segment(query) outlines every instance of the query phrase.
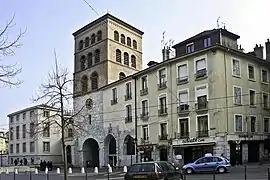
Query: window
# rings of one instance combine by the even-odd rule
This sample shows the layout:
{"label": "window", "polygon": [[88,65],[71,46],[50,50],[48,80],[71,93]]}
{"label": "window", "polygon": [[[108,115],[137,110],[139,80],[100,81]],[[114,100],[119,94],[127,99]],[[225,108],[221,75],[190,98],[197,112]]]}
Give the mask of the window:
{"label": "window", "polygon": [[184,65],[180,65],[177,67],[178,77],[178,82],[187,81],[188,79],[188,71],[187,64],[182,64]]}
{"label": "window", "polygon": [[269,106],[269,97],[268,93],[262,93],[263,109],[264,108],[268,108]]}
{"label": "window", "polygon": [[233,69],[232,67],[233,75],[234,76],[240,77],[241,76],[241,72],[240,61],[235,59],[232,59],[232,63]]}
{"label": "window", "polygon": [[82,56],[80,60],[81,66],[81,70],[84,70],[85,68],[85,56]]}
{"label": "window", "polygon": [[47,122],[43,124],[43,137],[50,137],[50,124],[51,123]]}
{"label": "window", "polygon": [[68,128],[68,137],[73,137],[73,129],[72,128]]}
{"label": "window", "polygon": [[96,50],[95,51],[95,63],[99,63],[100,61],[100,50],[98,49]]}
{"label": "window", "polygon": [[240,87],[236,87],[235,85],[234,90],[234,104],[236,104],[241,105],[242,103],[242,88]]}
{"label": "window", "polygon": [[249,64],[248,65],[248,78],[251,80],[255,80],[255,69],[253,65]]}
{"label": "window", "polygon": [[96,38],[95,34],[92,34],[91,37],[91,44],[94,44],[95,42],[95,38]]}
{"label": "window", "polygon": [[43,152],[50,152],[50,142],[43,142]]}
{"label": "window", "polygon": [[112,105],[117,103],[117,88],[113,88],[112,91],[112,102],[111,103]]}
{"label": "window", "polygon": [[193,43],[191,44],[186,45],[186,50],[187,54],[194,52],[194,44]]}
{"label": "window", "polygon": [[125,37],[122,33],[121,35],[121,43],[124,44],[125,44]]}
{"label": "window", "polygon": [[208,99],[207,100],[208,93],[208,89],[207,85],[204,85],[196,87],[196,99],[197,101],[196,106],[195,104],[197,110],[204,109],[208,108],[207,107]]}
{"label": "window", "polygon": [[26,125],[25,123],[22,127],[23,131],[22,138],[26,138]]}
{"label": "window", "polygon": [[142,90],[144,90],[148,89],[148,87],[147,76],[143,76],[141,79],[142,86]]}
{"label": "window", "polygon": [[12,126],[10,129],[10,133],[9,131],[10,135],[10,140],[13,140],[13,132],[14,130]]}
{"label": "window", "polygon": [[116,62],[122,63],[121,62],[121,52],[118,48],[116,51]]}
{"label": "window", "polygon": [[102,39],[102,31],[98,31],[97,34],[97,41],[101,41]]}
{"label": "window", "polygon": [[27,119],[26,118],[26,113],[23,113],[23,120]]}
{"label": "window", "polygon": [[130,37],[127,37],[127,46],[131,47],[131,41]]}
{"label": "window", "polygon": [[158,71],[159,75],[159,88],[167,87],[166,86],[166,69],[164,68],[162,69],[161,69]]}
{"label": "window", "polygon": [[88,90],[88,80],[87,76],[83,76],[81,80],[81,88],[83,93],[86,93]]}
{"label": "window", "polygon": [[210,46],[211,46],[211,38],[210,37],[205,39],[204,40],[204,47],[206,48]]}
{"label": "window", "polygon": [[159,112],[160,110],[159,114],[166,114],[167,112],[166,97],[165,95],[164,97],[160,97],[159,100]]}
{"label": "window", "polygon": [[268,71],[263,69],[261,71],[261,81],[264,83],[268,83],[269,82]]}
{"label": "window", "polygon": [[91,76],[91,86],[92,90],[97,90],[98,88],[98,76],[97,72],[93,72]]}
{"label": "window", "polygon": [[88,68],[92,67],[93,63],[93,54],[92,53],[88,53],[87,58],[88,64]]}
{"label": "window", "polygon": [[26,143],[23,143],[22,146],[22,150],[24,154],[26,151]]}
{"label": "window", "polygon": [[126,100],[128,100],[132,98],[132,94],[131,91],[132,87],[131,86],[131,82],[127,83],[126,84]]}
{"label": "window", "polygon": [[33,137],[35,132],[35,125],[32,121],[32,123],[30,123],[30,137]]}
{"label": "window", "polygon": [[43,113],[43,117],[47,117],[48,119],[49,115],[49,111],[44,110]]}
{"label": "window", "polygon": [[255,116],[251,116],[250,119],[251,120],[250,124],[250,128],[251,132],[256,132],[256,117]]}
{"label": "window", "polygon": [[10,144],[10,153],[13,153],[14,149],[13,144]]}
{"label": "window", "polygon": [[143,130],[142,134],[143,136],[143,140],[148,140],[149,136],[148,132],[149,134],[148,129],[148,125],[144,125],[143,127],[142,125],[142,132]]}
{"label": "window", "polygon": [[186,90],[182,91],[180,91],[179,94],[179,104],[182,105],[189,104],[188,101],[189,97],[188,99],[188,91]]}
{"label": "window", "polygon": [[131,121],[132,113],[132,106],[131,105],[127,105],[126,108],[127,121],[130,122]]}
{"label": "window", "polygon": [[148,100],[143,100],[142,103],[142,114],[143,116],[147,116],[148,114]]}
{"label": "window", "polygon": [[119,41],[119,33],[116,31],[114,31],[114,39],[115,41]]}
{"label": "window", "polygon": [[12,124],[14,122],[14,118],[12,117],[10,117],[10,123]]}
{"label": "window", "polygon": [[122,79],[126,77],[126,75],[122,72],[120,72],[119,75],[119,79]]}
{"label": "window", "polygon": [[133,40],[133,48],[136,49],[137,49],[137,41],[135,40]]}
{"label": "window", "polygon": [[264,121],[264,132],[268,133],[269,131],[269,118],[266,118],[265,116]]}
{"label": "window", "polygon": [[16,153],[20,153],[20,144],[17,143],[16,146]]}
{"label": "window", "polygon": [[88,119],[90,126],[92,123],[92,118],[90,114],[88,115]]}
{"label": "window", "polygon": [[16,139],[20,139],[20,126],[16,126]]}
{"label": "window", "polygon": [[160,139],[162,140],[166,140],[167,138],[167,123],[161,123],[160,126],[160,134],[161,132],[160,136],[161,135]]}
{"label": "window", "polygon": [[249,90],[249,102],[251,106],[255,106],[256,104],[256,91],[254,90]]}
{"label": "window", "polygon": [[79,45],[79,50],[82,50],[83,48],[83,40],[80,40]]}
{"label": "window", "polygon": [[85,40],[85,47],[88,47],[89,45],[89,37],[86,37]]}
{"label": "window", "polygon": [[201,58],[203,59],[195,60],[195,67],[196,65],[195,69],[195,71],[196,69],[195,74],[197,78],[202,77],[204,77],[205,76],[207,71],[206,58]]}
{"label": "window", "polygon": [[243,116],[241,115],[235,115],[234,120],[235,118],[235,131],[238,132],[243,132]]}
{"label": "window", "polygon": [[35,142],[30,142],[30,151],[31,153],[35,152]]}
{"label": "window", "polygon": [[19,117],[21,116],[17,115],[16,117],[16,121],[19,121]]}
{"label": "window", "polygon": [[30,119],[34,118],[34,114],[35,116],[34,112],[35,111],[30,111]]}
{"label": "window", "polygon": [[207,137],[208,135],[208,115],[203,115],[205,116],[201,116],[197,117],[197,123],[198,133],[198,137]]}
{"label": "window", "polygon": [[185,119],[180,119],[179,122],[179,127],[180,135],[179,133],[180,137],[181,138],[188,138],[189,136],[189,125],[188,121],[189,122],[188,118],[183,118]]}
{"label": "window", "polygon": [[131,67],[136,68],[136,58],[133,54],[131,57]]}
{"label": "window", "polygon": [[126,51],[124,54],[124,64],[128,66],[129,66],[129,55]]}

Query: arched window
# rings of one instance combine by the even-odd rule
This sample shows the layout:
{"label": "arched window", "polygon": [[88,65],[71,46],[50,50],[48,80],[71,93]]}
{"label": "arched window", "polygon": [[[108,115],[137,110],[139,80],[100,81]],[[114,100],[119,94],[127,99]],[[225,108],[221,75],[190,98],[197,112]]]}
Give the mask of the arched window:
{"label": "arched window", "polygon": [[89,54],[88,52],[87,58],[88,64],[88,68],[92,66],[93,64],[93,59],[92,61],[93,57],[93,56],[91,52]]}
{"label": "arched window", "polygon": [[85,68],[85,56],[82,56],[80,60],[81,65],[79,66],[81,66],[81,70],[84,70]]}
{"label": "arched window", "polygon": [[96,50],[95,51],[95,63],[99,63],[100,61],[100,50],[98,49]]}
{"label": "arched window", "polygon": [[129,66],[129,55],[126,51],[124,54],[124,64]]}
{"label": "arched window", "polygon": [[102,39],[102,31],[98,31],[97,36],[97,41],[101,41]]}
{"label": "arched window", "polygon": [[120,72],[119,75],[119,79],[122,79],[126,77],[126,75],[122,72]]}
{"label": "arched window", "polygon": [[131,57],[131,67],[136,68],[136,58],[133,54]]}
{"label": "arched window", "polygon": [[131,38],[129,37],[127,37],[127,46],[131,47]]}
{"label": "arched window", "polygon": [[94,90],[98,89],[98,76],[97,72],[93,72],[91,76],[91,86],[92,90]]}
{"label": "arched window", "polygon": [[121,43],[124,44],[125,44],[125,37],[122,33],[121,35]]}
{"label": "arched window", "polygon": [[135,145],[134,138],[133,138],[129,135],[127,135],[124,140],[124,144],[125,154],[128,155],[135,155]]}
{"label": "arched window", "polygon": [[83,48],[83,40],[80,40],[79,45],[79,50],[82,50]]}
{"label": "arched window", "polygon": [[86,37],[85,40],[85,47],[88,47],[89,45],[89,37]]}
{"label": "arched window", "polygon": [[85,93],[88,91],[88,80],[87,76],[83,76],[81,80],[81,90],[84,94]]}
{"label": "arched window", "polygon": [[91,44],[94,44],[95,42],[95,38],[96,38],[95,34],[92,34],[91,37]]}
{"label": "arched window", "polygon": [[68,137],[73,137],[73,129],[72,128],[68,128]]}
{"label": "arched window", "polygon": [[122,63],[121,62],[121,52],[118,48],[116,51],[116,62]]}
{"label": "arched window", "polygon": [[116,31],[114,31],[114,39],[115,41],[119,41],[119,33]]}
{"label": "arched window", "polygon": [[136,49],[137,49],[137,44],[136,40],[133,40],[133,48]]}

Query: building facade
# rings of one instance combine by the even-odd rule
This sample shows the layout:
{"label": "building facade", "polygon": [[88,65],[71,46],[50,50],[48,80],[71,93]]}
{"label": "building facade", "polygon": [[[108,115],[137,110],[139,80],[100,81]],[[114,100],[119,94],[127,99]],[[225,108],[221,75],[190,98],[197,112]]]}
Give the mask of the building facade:
{"label": "building facade", "polygon": [[159,160],[167,160],[172,161],[175,155],[181,154],[185,164],[207,153],[218,154],[223,154],[229,158],[232,164],[258,161],[268,154],[270,148],[269,141],[269,101],[270,41],[266,41],[266,58],[263,57],[263,47],[256,45],[253,52],[245,53],[236,41],[241,37],[222,28],[202,32],[173,46],[177,56],[159,63],[151,62],[148,68],[142,70],[142,32],[118,19],[107,14],[79,30],[73,34],[75,38],[74,109],[77,113],[81,107],[87,106],[82,112],[84,118],[75,118],[76,121],[86,121],[89,131],[82,136],[78,135],[69,141],[72,148],[72,160],[76,166],[104,166],[108,163],[117,166],[129,165],[132,161]]}
{"label": "building facade", "polygon": [[54,116],[57,112],[57,110],[48,106],[44,105],[38,105],[28,108],[12,113],[8,115],[9,119],[9,164],[14,165],[16,160],[18,165],[22,162],[25,166],[25,163],[30,164],[39,164],[41,160],[44,161],[51,161],[54,163],[62,163],[61,138],[61,132],[59,127],[56,123],[52,123],[55,121],[59,122],[59,116]]}
{"label": "building facade", "polygon": [[7,154],[8,152],[8,138],[7,133],[2,131],[1,133],[0,131],[0,153],[3,154]]}

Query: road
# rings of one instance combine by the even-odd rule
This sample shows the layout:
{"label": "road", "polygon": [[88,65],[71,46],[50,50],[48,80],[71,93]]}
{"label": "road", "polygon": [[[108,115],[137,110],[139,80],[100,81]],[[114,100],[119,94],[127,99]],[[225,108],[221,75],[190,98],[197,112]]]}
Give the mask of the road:
{"label": "road", "polygon": [[[18,173],[20,174],[15,174],[15,178],[14,179],[14,174],[1,174],[0,180],[63,180],[63,174],[59,174],[53,173],[47,175],[43,173],[39,174],[32,174],[31,178],[29,173]],[[253,165],[255,166],[248,166],[247,169],[246,179],[249,180],[268,180],[268,175],[267,170],[268,172],[268,166],[266,165],[261,166],[257,165]],[[221,174],[216,174],[215,176],[215,180],[231,180],[229,179],[238,180],[245,180],[245,171],[244,166],[240,166],[242,167],[233,167],[230,171],[229,173]],[[85,174],[77,173],[69,174],[69,180],[108,180],[108,178],[107,173],[103,172],[99,174],[89,173],[86,179]],[[214,179],[213,175],[210,173],[206,174],[198,174],[188,175],[186,176],[186,180],[210,180]],[[116,172],[113,172],[110,176],[110,180],[122,180],[124,179],[124,175],[125,174],[120,171]]]}

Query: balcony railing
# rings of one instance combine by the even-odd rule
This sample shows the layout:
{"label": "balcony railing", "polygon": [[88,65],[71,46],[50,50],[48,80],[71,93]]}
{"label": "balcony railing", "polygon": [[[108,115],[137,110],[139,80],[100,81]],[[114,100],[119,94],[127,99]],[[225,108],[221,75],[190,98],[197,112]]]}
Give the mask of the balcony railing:
{"label": "balcony railing", "polygon": [[203,111],[208,109],[208,101],[204,101],[206,102],[199,102],[195,104],[195,107],[196,111]]}
{"label": "balcony railing", "polygon": [[111,105],[113,105],[117,104],[117,98],[111,100]]}
{"label": "balcony railing", "polygon": [[162,134],[164,135],[159,135],[159,140],[168,140],[168,134]]}
{"label": "balcony railing", "polygon": [[179,105],[177,108],[177,112],[179,115],[184,114],[185,114],[189,113],[189,105],[187,104],[181,104],[183,105]]}
{"label": "balcony railing", "polygon": [[207,130],[199,130],[201,131],[197,131],[197,137],[208,137],[209,135],[209,131]]}
{"label": "balcony railing", "polygon": [[148,144],[149,142],[149,137],[144,137],[146,138],[141,138],[141,144]]}
{"label": "balcony railing", "polygon": [[163,107],[165,108],[160,108],[158,111],[158,115],[160,116],[164,116],[168,115],[167,110],[167,108]]}
{"label": "balcony railing", "polygon": [[176,133],[175,134],[175,139],[184,139],[189,138],[189,132],[185,131],[184,132]]}
{"label": "balcony railing", "polygon": [[204,69],[198,70],[195,74],[195,78],[198,79],[203,78],[207,76],[207,71],[205,67]]}
{"label": "balcony railing", "polygon": [[132,116],[129,116],[125,117],[125,123],[133,122],[132,121]]}
{"label": "balcony railing", "polygon": [[133,99],[132,98],[132,94],[130,93],[128,94],[126,94],[125,97],[125,101]]}
{"label": "balcony railing", "polygon": [[158,90],[162,90],[167,88],[167,82],[165,80],[164,82],[160,82],[158,85]]}
{"label": "balcony railing", "polygon": [[148,88],[147,87],[145,88],[140,90],[140,95],[143,96],[148,94]]}
{"label": "balcony railing", "polygon": [[176,78],[177,83],[178,85],[183,84],[188,82],[188,76],[183,76],[185,77],[180,77]]}
{"label": "balcony railing", "polygon": [[140,114],[140,119],[144,121],[147,121],[149,118],[149,113],[147,112],[143,112],[145,113]]}

